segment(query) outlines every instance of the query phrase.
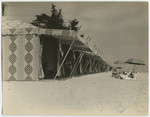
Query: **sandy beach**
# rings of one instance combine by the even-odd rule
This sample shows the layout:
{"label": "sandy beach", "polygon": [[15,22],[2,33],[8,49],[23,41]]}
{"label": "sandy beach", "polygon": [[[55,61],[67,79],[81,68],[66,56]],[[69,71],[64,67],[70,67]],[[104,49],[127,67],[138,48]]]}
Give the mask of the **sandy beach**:
{"label": "sandy beach", "polygon": [[135,74],[136,80],[122,80],[111,77],[111,73],[99,73],[85,76],[70,78],[72,79],[58,80],[52,80],[30,81],[9,81],[11,82],[3,81],[3,114],[24,114],[24,115],[28,114],[32,114],[37,115],[37,114],[46,115],[147,115],[148,111],[148,73],[143,73]]}

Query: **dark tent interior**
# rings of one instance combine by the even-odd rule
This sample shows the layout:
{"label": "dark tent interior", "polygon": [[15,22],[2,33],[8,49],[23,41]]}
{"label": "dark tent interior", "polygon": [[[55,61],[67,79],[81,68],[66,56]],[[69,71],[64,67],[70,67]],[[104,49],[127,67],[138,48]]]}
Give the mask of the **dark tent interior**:
{"label": "dark tent interior", "polygon": [[58,39],[54,38],[55,37],[45,35],[41,35],[40,37],[40,41],[42,45],[42,65],[45,78],[48,79],[54,78],[55,75],[57,71],[57,59],[58,43]]}
{"label": "dark tent interior", "polygon": [[[91,49],[83,45],[77,41],[75,39],[74,44],[72,44],[73,40],[64,38],[54,37],[56,36],[45,35],[41,35],[40,38],[40,42],[42,46],[42,56],[41,58],[43,71],[44,73],[44,79],[54,79],[56,74],[56,77],[68,77],[81,75],[85,74],[89,74],[99,72],[95,69],[99,67],[100,71],[105,71],[102,69],[106,69],[100,67],[101,65],[102,63],[99,61],[101,60],[100,56],[90,54],[92,51]],[[59,67],[60,67],[60,69],[60,71],[58,71]],[[105,67],[105,65],[103,65],[101,66]],[[59,74],[58,76],[57,73],[58,72]],[[90,53],[86,53],[89,52],[91,52]],[[61,68],[60,66],[61,65],[62,64]],[[71,49],[70,47],[71,45]]]}

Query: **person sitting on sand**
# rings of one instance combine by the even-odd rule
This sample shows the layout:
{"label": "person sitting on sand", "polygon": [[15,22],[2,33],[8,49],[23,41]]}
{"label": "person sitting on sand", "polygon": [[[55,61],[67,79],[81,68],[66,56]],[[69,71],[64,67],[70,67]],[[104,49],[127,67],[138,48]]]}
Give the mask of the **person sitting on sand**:
{"label": "person sitting on sand", "polygon": [[120,79],[124,79],[131,80],[131,78],[137,79],[135,78],[134,77],[134,73],[132,72],[130,72],[126,74],[127,75],[121,74],[119,75]]}
{"label": "person sitting on sand", "polygon": [[123,75],[127,75],[127,72],[125,71],[123,71]]}
{"label": "person sitting on sand", "polygon": [[131,72],[128,77],[133,78],[134,78],[134,74],[135,73]]}
{"label": "person sitting on sand", "polygon": [[130,79],[130,77],[128,77],[130,74],[130,72],[128,73],[121,74],[119,75],[120,79]]}
{"label": "person sitting on sand", "polygon": [[112,77],[118,78],[119,76],[119,72],[118,74],[117,69],[114,69],[112,72]]}

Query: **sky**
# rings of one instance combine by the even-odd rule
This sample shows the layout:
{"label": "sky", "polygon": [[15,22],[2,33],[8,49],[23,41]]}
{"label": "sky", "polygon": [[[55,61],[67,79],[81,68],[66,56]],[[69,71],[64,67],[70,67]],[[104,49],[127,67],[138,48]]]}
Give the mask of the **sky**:
{"label": "sky", "polygon": [[[79,26],[83,26],[82,27],[79,33],[85,35],[85,39],[89,34],[92,39],[89,44],[92,48],[96,44],[98,48],[102,50],[106,58],[112,63],[117,60],[121,60],[125,61],[130,58],[134,58],[143,60],[146,65],[141,67],[144,71],[147,71],[148,59],[148,2],[53,2],[56,6],[57,9],[62,9],[63,17],[66,23],[70,20],[75,19],[79,20]],[[28,23],[37,18],[34,16],[42,13],[46,13],[47,15],[51,15],[51,6],[52,2],[6,2],[6,7],[5,18],[9,20],[19,20]]]}

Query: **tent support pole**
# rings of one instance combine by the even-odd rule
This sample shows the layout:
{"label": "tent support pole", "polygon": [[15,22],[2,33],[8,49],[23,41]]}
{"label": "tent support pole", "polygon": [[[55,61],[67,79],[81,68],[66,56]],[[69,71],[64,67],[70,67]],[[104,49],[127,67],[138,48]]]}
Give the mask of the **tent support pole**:
{"label": "tent support pole", "polygon": [[70,74],[69,77],[71,77],[74,71],[79,60],[79,56]]}
{"label": "tent support pole", "polygon": [[[71,72],[69,77],[73,77],[71,76],[73,75],[75,70],[78,66],[79,64],[79,60],[80,62],[84,54],[83,52],[85,48],[83,45],[81,53],[76,62]],[[90,41],[90,40],[86,43],[87,45]],[[87,40],[89,38],[88,36]]]}
{"label": "tent support pole", "polygon": [[97,67],[99,63],[98,61],[97,64],[96,63],[94,71],[96,71]]}
{"label": "tent support pole", "polygon": [[93,58],[92,65],[92,71],[90,72],[94,73],[95,65],[95,60]]}
{"label": "tent support pole", "polygon": [[83,52],[81,52],[80,55],[77,60],[74,66],[74,67],[71,72],[69,77],[73,77],[71,76],[73,75],[75,70],[78,66],[79,64],[79,60],[80,62],[83,55]]}
{"label": "tent support pole", "polygon": [[69,53],[73,44],[74,44],[75,38],[74,39],[71,44],[66,54],[65,55],[65,56],[57,72],[54,78],[55,81],[61,68]]}
{"label": "tent support pole", "polygon": [[91,60],[93,57],[92,55],[88,62],[85,66],[83,70],[85,70],[89,64]]}
{"label": "tent support pole", "polygon": [[[82,54],[79,61],[81,61],[82,57],[83,59],[84,54],[83,52]],[[78,67],[79,63],[78,63],[76,67]],[[83,69],[82,70],[83,72]]]}
{"label": "tent support pole", "polygon": [[60,50],[61,46],[59,38],[58,40],[58,44],[57,57],[57,71],[59,69],[60,61]]}
{"label": "tent support pole", "polygon": [[134,63],[134,68],[133,72],[135,72],[135,69],[136,65]]}

